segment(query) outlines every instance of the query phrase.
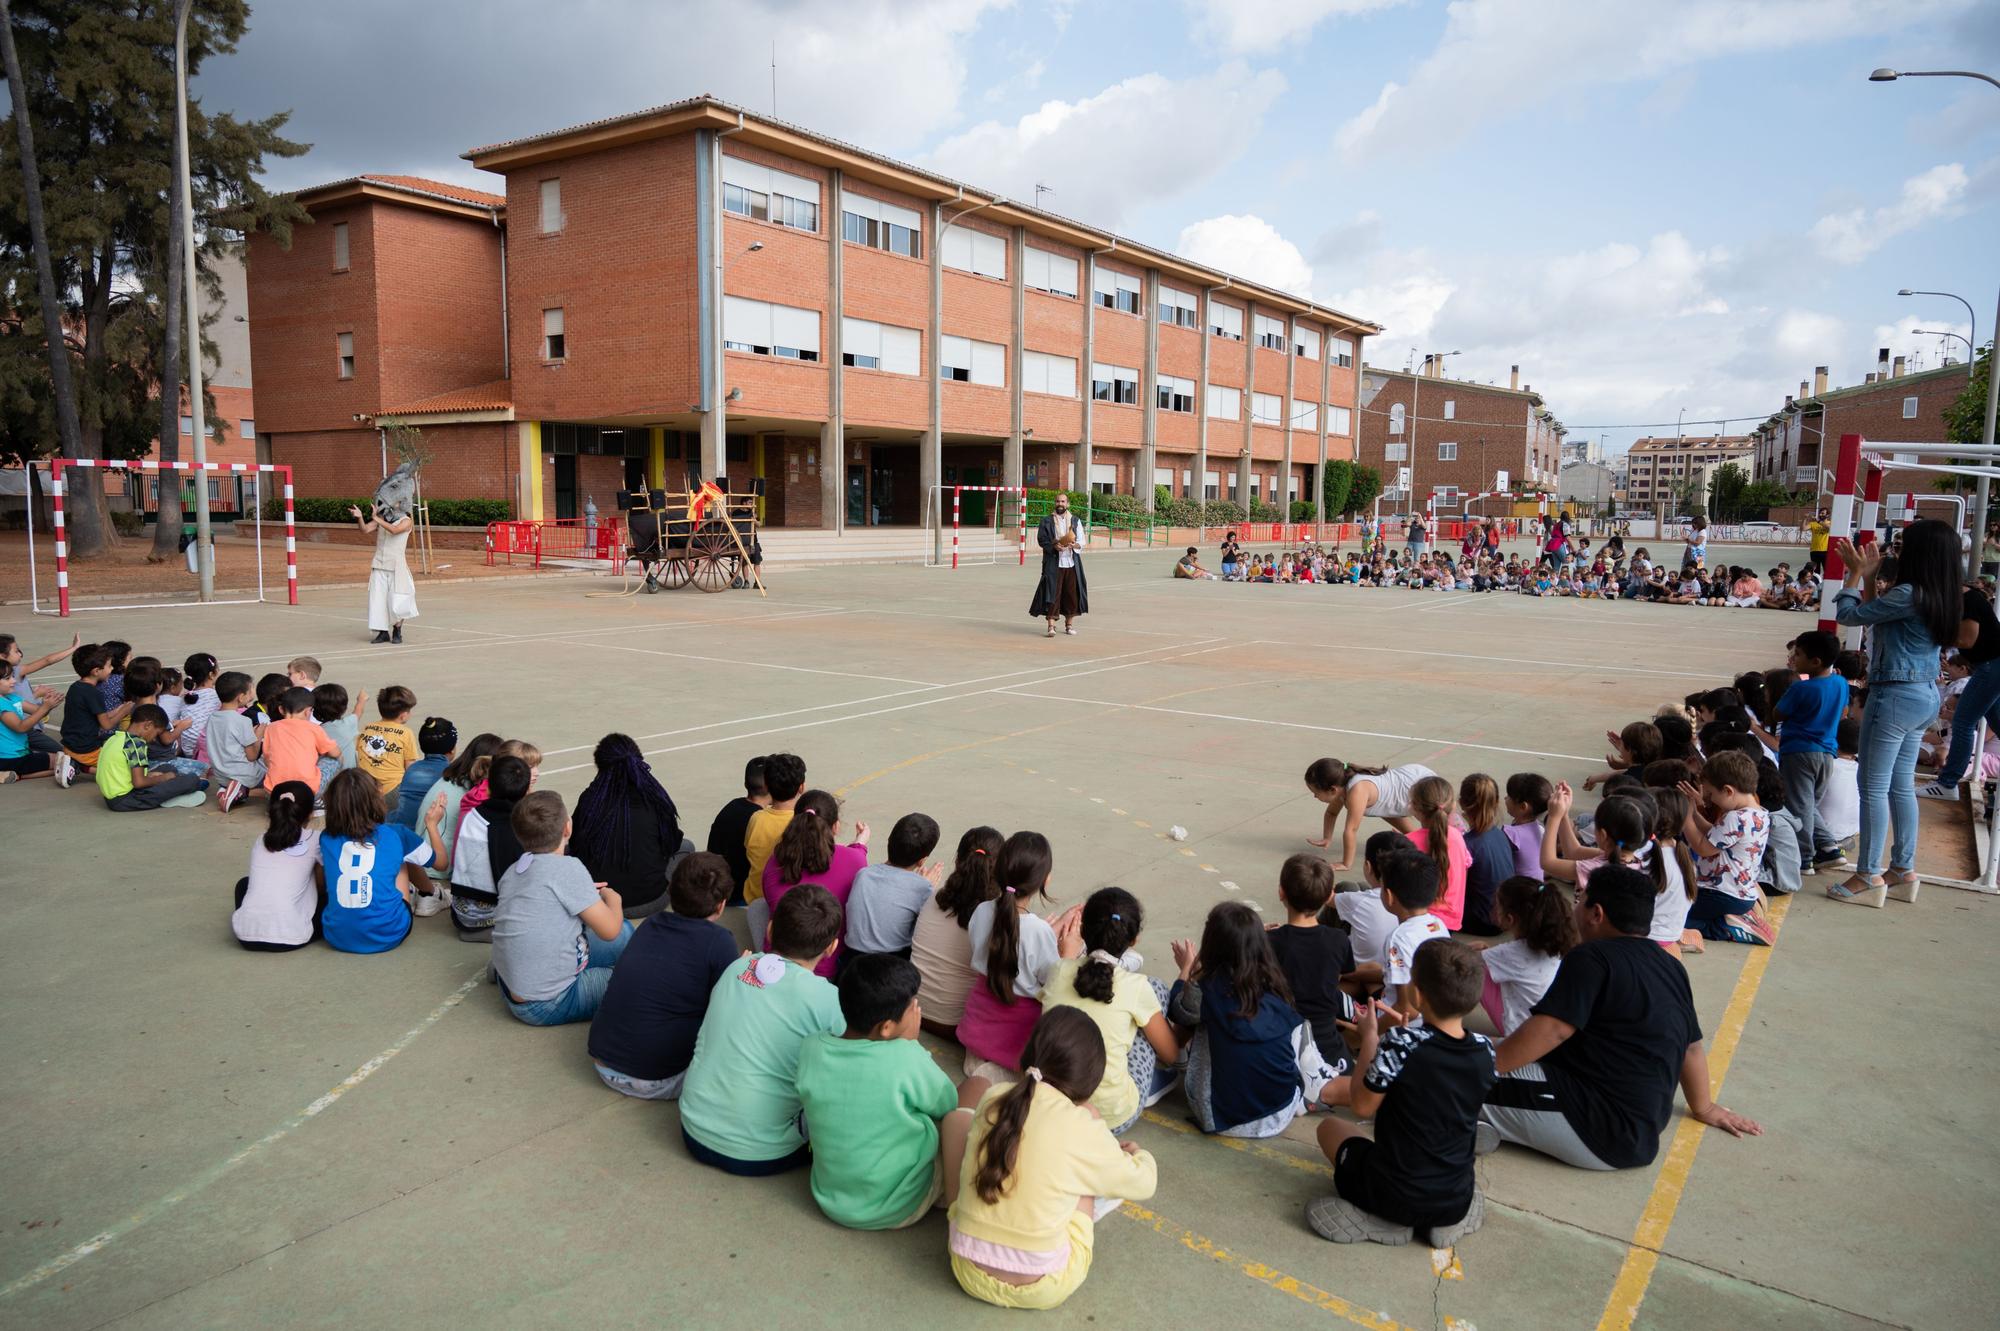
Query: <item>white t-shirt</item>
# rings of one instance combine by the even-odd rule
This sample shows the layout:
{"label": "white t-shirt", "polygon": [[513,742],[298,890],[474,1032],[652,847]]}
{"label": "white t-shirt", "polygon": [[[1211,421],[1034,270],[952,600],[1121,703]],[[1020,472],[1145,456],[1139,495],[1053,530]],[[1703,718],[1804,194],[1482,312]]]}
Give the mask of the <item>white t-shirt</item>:
{"label": "white t-shirt", "polygon": [[165,713],[170,724],[177,722],[182,715],[186,705],[183,695],[178,693],[162,693],[157,700],[157,703]]}
{"label": "white t-shirt", "polygon": [[1504,1038],[1526,1021],[1533,1005],[1545,994],[1560,965],[1560,958],[1539,952],[1524,941],[1516,939],[1486,949],[1482,954],[1488,976],[1500,991],[1502,1010],[1499,1035]]}
{"label": "white t-shirt", "polygon": [[184,704],[184,715],[191,718],[189,726],[182,734],[178,742],[178,747],[182,757],[195,758],[209,720],[219,709],[219,701],[213,688],[203,688],[196,691],[195,701]]}
{"label": "white t-shirt", "polygon": [[260,838],[253,843],[250,860],[249,883],[242,905],[231,915],[231,930],[240,941],[298,945],[310,941],[318,895],[313,876],[320,863],[319,831],[308,827],[297,844],[281,852],[270,852]]}
{"label": "white t-shirt", "polygon": [[1845,841],[1859,832],[1858,763],[1856,759],[1836,757],[1832,764],[1828,782],[1821,792],[1817,806],[1817,818],[1837,841]]}
{"label": "white t-shirt", "polygon": [[460,820],[452,856],[450,879],[453,886],[469,888],[498,896],[492,873],[489,852],[489,829],[482,807],[469,812]]}
{"label": "white t-shirt", "polygon": [[[1019,946],[1017,950],[1017,972],[1014,983],[1015,992],[1023,998],[1038,999],[1049,975],[1061,960],[1056,932],[1050,924],[1030,911],[1019,915]],[[971,966],[981,976],[987,975],[987,958],[992,933],[996,901],[980,903],[969,919],[967,932],[971,946]],[[1004,894],[1000,900],[1012,907],[1013,898]]]}
{"label": "white t-shirt", "polygon": [[1381,956],[1385,984],[1384,1000],[1392,1004],[1396,1002],[1400,986],[1411,981],[1411,964],[1418,949],[1422,944],[1433,939],[1449,937],[1449,930],[1427,910],[1398,923],[1385,942]]}
{"label": "white t-shirt", "polygon": [[1337,893],[1333,898],[1334,909],[1338,917],[1349,926],[1353,954],[1357,960],[1379,960],[1389,936],[1400,922],[1381,904],[1381,889],[1371,888],[1363,891]]}

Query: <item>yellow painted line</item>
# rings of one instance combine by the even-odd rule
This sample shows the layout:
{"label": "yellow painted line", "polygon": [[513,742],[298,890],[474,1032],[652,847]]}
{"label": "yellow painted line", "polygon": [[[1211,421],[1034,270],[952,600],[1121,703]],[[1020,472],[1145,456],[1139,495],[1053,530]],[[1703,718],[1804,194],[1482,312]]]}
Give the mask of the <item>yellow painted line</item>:
{"label": "yellow painted line", "polygon": [[1369,1331],[1412,1331],[1416,1329],[1297,1278],[1275,1268],[1233,1252],[1136,1203],[1127,1201],[1120,1207],[1120,1214],[1150,1227],[1154,1232],[1176,1241],[1192,1253],[1236,1268],[1240,1273],[1268,1287]]}
{"label": "yellow painted line", "polygon": [[1301,1171],[1331,1177],[1334,1171],[1322,1157],[1309,1158],[1279,1150],[1256,1141],[1226,1136],[1202,1134],[1195,1124],[1149,1109],[1144,1111],[1143,1118],[1149,1123],[1179,1134],[1199,1137],[1233,1150],[1278,1162]]}
{"label": "yellow painted line", "polygon": [[[1706,1126],[1688,1115],[1680,1121],[1598,1325],[1599,1331],[1630,1331],[1645,1296],[1692,1169]],[[1718,1095],[1775,948],[1754,948],[1746,960],[1708,1054],[1713,1095]],[[1781,926],[1793,899],[1784,896],[1770,908],[1773,926]]]}
{"label": "yellow painted line", "polygon": [[943,756],[1020,738],[1056,727],[1058,723],[1049,723],[1000,735],[989,736],[978,740],[925,752],[857,778],[835,789],[832,793],[843,800],[851,791],[888,775]]}

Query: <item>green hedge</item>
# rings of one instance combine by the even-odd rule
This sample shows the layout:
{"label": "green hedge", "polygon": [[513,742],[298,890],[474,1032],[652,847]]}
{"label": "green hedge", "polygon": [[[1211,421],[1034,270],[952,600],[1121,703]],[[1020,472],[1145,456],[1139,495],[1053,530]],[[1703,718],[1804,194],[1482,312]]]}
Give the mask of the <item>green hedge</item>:
{"label": "green hedge", "polygon": [[[482,527],[489,523],[511,518],[511,504],[504,500],[482,499],[433,499],[426,500],[432,525],[443,527]],[[368,512],[372,497],[350,498],[297,498],[294,502],[295,519],[300,522],[343,523],[354,521],[347,509],[352,506]],[[266,500],[265,515],[267,520],[277,520],[283,517],[282,498]]]}

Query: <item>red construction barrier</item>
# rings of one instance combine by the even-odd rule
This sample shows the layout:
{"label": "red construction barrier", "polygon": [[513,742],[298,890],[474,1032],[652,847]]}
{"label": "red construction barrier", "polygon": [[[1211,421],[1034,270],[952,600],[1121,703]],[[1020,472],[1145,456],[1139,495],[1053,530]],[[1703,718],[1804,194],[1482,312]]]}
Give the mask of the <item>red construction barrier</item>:
{"label": "red construction barrier", "polygon": [[532,558],[538,555],[538,522],[522,520],[509,520],[489,523],[486,528],[485,549],[485,562],[489,567],[496,563],[495,555],[502,556],[510,566],[516,553]]}
{"label": "red construction barrier", "polygon": [[624,547],[622,520],[615,515],[601,516],[594,520],[577,518],[544,520],[538,524],[537,566],[545,559],[596,560],[612,561],[618,558]]}

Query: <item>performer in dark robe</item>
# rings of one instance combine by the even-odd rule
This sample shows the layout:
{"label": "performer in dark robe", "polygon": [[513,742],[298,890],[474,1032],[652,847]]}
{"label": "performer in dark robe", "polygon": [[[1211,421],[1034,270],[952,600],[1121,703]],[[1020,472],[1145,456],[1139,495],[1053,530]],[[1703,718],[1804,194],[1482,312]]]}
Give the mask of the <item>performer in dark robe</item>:
{"label": "performer in dark robe", "polygon": [[1057,492],[1053,511],[1039,523],[1037,539],[1042,552],[1042,574],[1029,609],[1030,616],[1047,620],[1046,637],[1055,637],[1057,618],[1063,619],[1065,634],[1076,635],[1075,618],[1088,612],[1087,584],[1080,553],[1087,542],[1087,527],[1070,512],[1067,494]]}

